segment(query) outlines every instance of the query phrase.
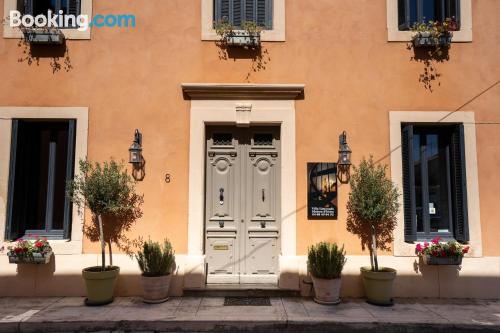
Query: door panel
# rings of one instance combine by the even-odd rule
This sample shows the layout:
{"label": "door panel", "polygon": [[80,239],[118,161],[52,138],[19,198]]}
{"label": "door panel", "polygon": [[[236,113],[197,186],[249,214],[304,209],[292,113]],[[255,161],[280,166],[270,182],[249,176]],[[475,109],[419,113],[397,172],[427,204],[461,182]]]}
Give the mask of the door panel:
{"label": "door panel", "polygon": [[280,204],[278,196],[280,192],[280,148],[279,127],[253,127],[245,129],[219,126],[220,127],[207,127],[206,199],[206,237],[207,283],[277,283],[279,248],[279,228]]}

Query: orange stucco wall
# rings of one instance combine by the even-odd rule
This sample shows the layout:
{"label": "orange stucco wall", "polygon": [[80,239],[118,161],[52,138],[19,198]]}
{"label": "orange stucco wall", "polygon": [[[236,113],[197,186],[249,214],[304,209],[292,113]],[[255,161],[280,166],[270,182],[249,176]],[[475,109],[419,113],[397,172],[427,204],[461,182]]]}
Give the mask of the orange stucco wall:
{"label": "orange stucco wall", "polygon": [[[302,83],[306,84],[305,99],[296,101],[297,141],[297,254],[304,254],[311,243],[322,240],[331,240],[346,244],[348,254],[362,253],[358,238],[345,231],[345,205],[349,189],[347,185],[340,186],[338,221],[308,221],[306,210],[306,162],[311,161],[333,161],[337,159],[338,134],[346,129],[355,162],[369,154],[389,165],[389,110],[438,110],[453,111],[468,102],[461,110],[474,111],[477,124],[477,145],[483,250],[485,256],[500,256],[500,213],[497,207],[500,200],[498,169],[500,162],[500,84],[487,89],[500,80],[500,31],[497,17],[500,10],[500,0],[473,1],[473,43],[453,43],[449,53],[449,60],[433,64],[441,76],[432,83],[432,92],[418,80],[425,67],[423,63],[411,60],[413,53],[404,42],[387,42],[386,0],[322,0],[314,1],[286,0],[286,42],[263,43],[264,67],[253,72],[252,61],[240,52],[236,58],[221,59],[219,49],[213,42],[201,41],[201,9],[199,0],[117,0],[113,1],[94,1],[93,13],[130,13],[137,16],[136,29],[93,28],[91,40],[66,42],[72,67],[53,74],[48,57],[30,65],[18,61],[23,51],[16,40],[0,38],[0,106],[89,106],[88,157],[95,161],[109,158],[126,159],[135,127],[143,133],[146,177],[138,186],[138,191],[145,194],[144,215],[133,229],[131,237],[171,238],[177,253],[187,253],[187,241],[189,122],[189,102],[182,97],[181,82],[258,83]],[[85,240],[83,252],[97,252],[97,246]],[[164,173],[172,174],[171,184],[164,183]]]}

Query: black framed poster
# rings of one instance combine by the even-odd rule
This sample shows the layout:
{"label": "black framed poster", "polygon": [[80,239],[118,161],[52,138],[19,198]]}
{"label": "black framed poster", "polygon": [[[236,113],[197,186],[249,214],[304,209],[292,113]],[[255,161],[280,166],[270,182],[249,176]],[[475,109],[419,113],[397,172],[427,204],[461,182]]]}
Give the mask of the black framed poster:
{"label": "black framed poster", "polygon": [[337,163],[307,163],[308,187],[308,200],[307,204],[308,208],[308,219],[337,219]]}

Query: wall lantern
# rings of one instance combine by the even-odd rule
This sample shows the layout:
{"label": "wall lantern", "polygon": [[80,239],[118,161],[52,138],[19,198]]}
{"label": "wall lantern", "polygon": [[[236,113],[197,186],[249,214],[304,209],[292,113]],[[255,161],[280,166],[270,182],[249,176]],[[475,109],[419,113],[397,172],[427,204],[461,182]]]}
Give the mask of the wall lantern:
{"label": "wall lantern", "polygon": [[351,164],[352,164],[351,159],[351,154],[352,152],[350,148],[347,143],[346,132],[347,131],[343,131],[339,138],[339,142],[338,161],[337,166],[338,164],[338,177],[341,183],[348,183],[350,176],[349,172]]}
{"label": "wall lantern", "polygon": [[135,131],[134,140],[132,144],[129,149],[129,163],[133,164],[134,167],[140,167],[143,162],[142,151],[142,135],[137,128]]}

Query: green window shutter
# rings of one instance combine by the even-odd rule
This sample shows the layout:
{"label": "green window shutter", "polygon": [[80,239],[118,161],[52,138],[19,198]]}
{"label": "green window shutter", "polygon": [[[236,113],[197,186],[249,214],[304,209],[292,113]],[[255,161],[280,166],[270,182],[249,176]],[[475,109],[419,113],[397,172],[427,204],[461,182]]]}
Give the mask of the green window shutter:
{"label": "green window shutter", "polygon": [[417,240],[416,219],[415,182],[413,153],[413,125],[407,125],[403,127],[402,136],[402,158],[403,180],[403,195],[404,217],[404,234],[405,242],[413,242]]}
{"label": "green window shutter", "polygon": [[218,22],[224,19],[229,20],[231,23],[230,10],[230,6],[232,2],[232,0],[215,0],[214,3],[214,21]]}
{"label": "green window shutter", "polygon": [[243,13],[243,0],[232,0],[232,7],[231,5],[232,13],[232,24],[236,27],[241,27],[242,23],[244,22]]}
{"label": "green window shutter", "polygon": [[[33,7],[33,0],[20,0],[23,2],[22,7],[20,10],[23,14],[28,14],[32,15],[33,13],[34,8]],[[18,5],[19,7],[19,3],[18,1]]]}
{"label": "green window shutter", "polygon": [[74,15],[76,16],[80,15],[81,11],[81,0],[68,0],[68,14]]}
{"label": "green window shutter", "polygon": [[255,0],[256,2],[256,12],[255,21],[259,26],[264,27],[269,30],[273,29],[272,28],[272,24],[273,8],[272,4],[273,0]]}
{"label": "green window shutter", "polygon": [[451,140],[452,179],[453,187],[453,204],[454,226],[456,240],[460,242],[465,242],[469,241],[468,219],[467,198],[466,178],[465,155],[464,124],[460,124],[455,127]]}
{"label": "green window shutter", "polygon": [[214,20],[217,22],[225,18],[236,27],[240,27],[245,21],[255,22],[260,26],[266,29],[272,29],[273,20],[273,0],[214,0]]}
{"label": "green window shutter", "polygon": [[16,164],[17,146],[18,136],[19,120],[12,120],[11,139],[10,155],[9,174],[8,186],[7,201],[7,212],[6,235],[6,239],[13,240],[19,237],[19,232],[18,230],[19,226],[15,224],[13,217],[13,210],[15,183]]}
{"label": "green window shutter", "polygon": [[[68,129],[68,146],[66,170],[66,184],[73,179],[74,173],[75,146],[76,132],[76,120],[69,120]],[[64,232],[64,239],[70,239],[71,235],[71,220],[72,206],[70,198],[67,196],[65,196],[64,207],[64,218],[63,222]]]}

